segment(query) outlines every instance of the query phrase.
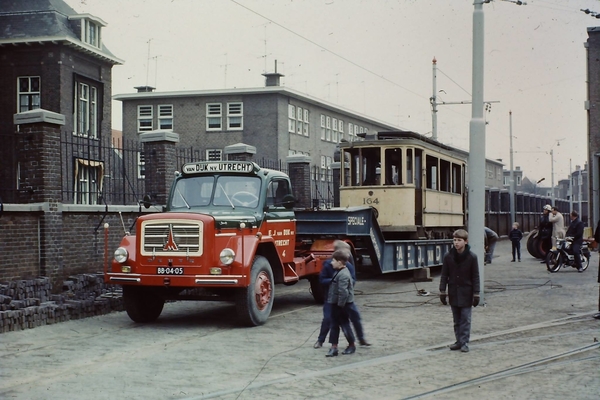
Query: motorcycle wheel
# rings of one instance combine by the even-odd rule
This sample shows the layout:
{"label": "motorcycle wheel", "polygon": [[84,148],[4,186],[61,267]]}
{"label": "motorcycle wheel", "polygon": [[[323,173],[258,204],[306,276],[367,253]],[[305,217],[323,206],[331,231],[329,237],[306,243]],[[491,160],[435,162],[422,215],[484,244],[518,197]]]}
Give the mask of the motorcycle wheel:
{"label": "motorcycle wheel", "polygon": [[582,269],[585,271],[588,268],[589,264],[589,257],[582,253],[581,256]]}
{"label": "motorcycle wheel", "polygon": [[547,268],[549,272],[554,273],[559,271],[562,265],[562,261],[559,253],[555,251],[550,251],[549,253],[548,251],[546,258],[546,262]]}

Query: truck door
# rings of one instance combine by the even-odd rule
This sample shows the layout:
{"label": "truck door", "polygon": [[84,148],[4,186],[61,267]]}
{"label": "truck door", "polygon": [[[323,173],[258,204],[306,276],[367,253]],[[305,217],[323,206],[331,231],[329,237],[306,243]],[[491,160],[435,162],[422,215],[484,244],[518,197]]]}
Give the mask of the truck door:
{"label": "truck door", "polygon": [[285,196],[292,195],[291,191],[291,187],[288,180],[281,178],[275,178],[267,185],[266,208],[265,222],[268,235],[274,238],[276,248],[282,261],[287,262],[293,261],[294,256],[296,228],[295,227],[295,215],[292,207],[286,207],[284,200]]}

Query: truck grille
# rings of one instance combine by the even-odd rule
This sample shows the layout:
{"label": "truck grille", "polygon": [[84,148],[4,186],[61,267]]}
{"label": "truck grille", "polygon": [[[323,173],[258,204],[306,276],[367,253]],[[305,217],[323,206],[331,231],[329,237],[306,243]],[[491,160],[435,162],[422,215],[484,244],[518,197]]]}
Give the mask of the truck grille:
{"label": "truck grille", "polygon": [[147,221],[142,224],[142,255],[181,255],[198,256],[202,255],[202,240],[203,226],[202,222],[194,222],[174,220],[168,221]]}

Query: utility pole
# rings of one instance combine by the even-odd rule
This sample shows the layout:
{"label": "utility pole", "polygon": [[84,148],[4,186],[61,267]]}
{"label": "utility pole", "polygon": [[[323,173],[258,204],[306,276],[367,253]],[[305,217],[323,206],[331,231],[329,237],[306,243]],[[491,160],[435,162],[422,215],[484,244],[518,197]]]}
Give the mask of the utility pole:
{"label": "utility pole", "polygon": [[553,149],[550,150],[551,160],[551,202],[552,206],[555,206],[555,199],[554,180],[554,154]]}
{"label": "utility pole", "polygon": [[510,165],[509,186],[510,206],[511,224],[516,221],[515,210],[515,185],[513,165],[513,144],[512,121],[512,111],[509,111],[509,122],[510,144]]}
{"label": "utility pole", "polygon": [[432,96],[430,100],[432,107],[432,139],[438,141],[437,132],[437,89],[436,85],[437,69],[437,61],[434,56],[432,61],[433,67],[432,72],[433,70],[433,91]]}
{"label": "utility pole", "polygon": [[572,161],[570,158],[569,167],[569,212],[573,210],[573,184],[572,165]]}
{"label": "utility pole", "polygon": [[[437,114],[439,105],[457,105],[472,104],[472,101],[468,100],[464,101],[446,102],[447,101],[437,102],[437,61],[435,56],[432,61],[432,68],[433,82],[432,86],[433,90],[432,96],[430,97],[430,101],[432,108],[432,139],[438,141],[438,131]],[[485,104],[499,103],[499,101],[484,101]]]}
{"label": "utility pole", "polygon": [[469,180],[468,193],[468,229],[470,233],[470,244],[473,252],[478,256],[480,273],[480,290],[481,302],[485,305],[484,280],[484,230],[485,222],[484,218],[485,204],[485,129],[483,93],[484,89],[484,18],[483,5],[487,0],[475,0],[473,15],[473,36],[472,40],[473,46],[472,73],[472,117],[470,123],[470,133],[468,167]]}

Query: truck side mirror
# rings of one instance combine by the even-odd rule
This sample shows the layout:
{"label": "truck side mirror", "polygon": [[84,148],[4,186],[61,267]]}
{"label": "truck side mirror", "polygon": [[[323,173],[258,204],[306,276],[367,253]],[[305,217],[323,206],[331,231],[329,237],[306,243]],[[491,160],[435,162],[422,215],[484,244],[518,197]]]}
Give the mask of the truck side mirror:
{"label": "truck side mirror", "polygon": [[151,208],[149,207],[153,204],[152,203],[150,195],[146,194],[143,198],[143,204],[146,209]]}
{"label": "truck side mirror", "polygon": [[289,194],[288,194],[284,196],[281,203],[286,209],[291,209],[294,207],[296,200],[293,195]]}

